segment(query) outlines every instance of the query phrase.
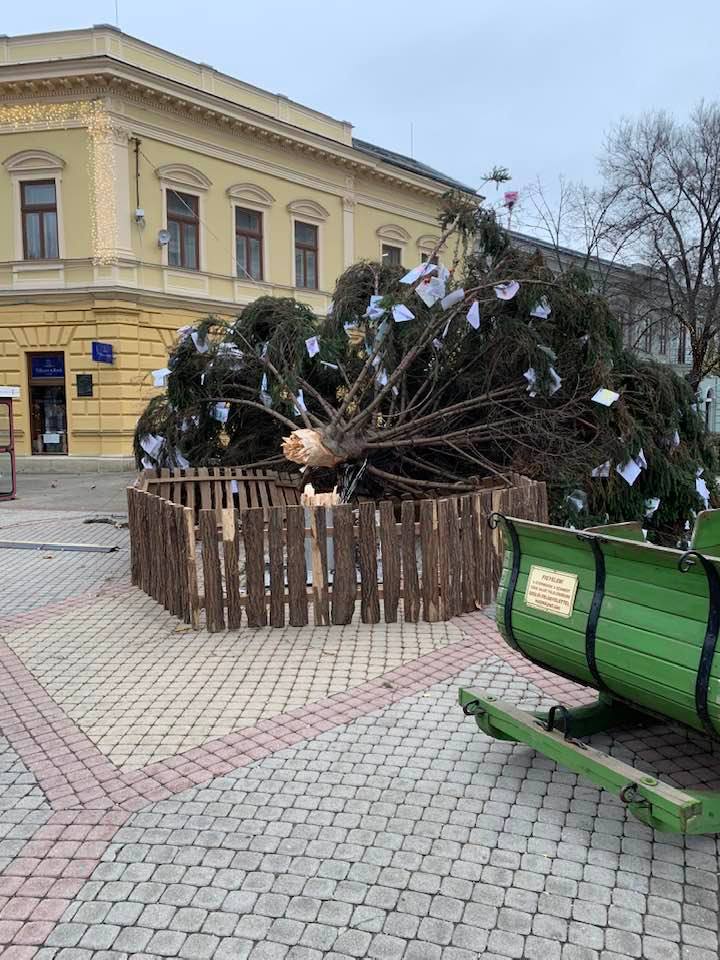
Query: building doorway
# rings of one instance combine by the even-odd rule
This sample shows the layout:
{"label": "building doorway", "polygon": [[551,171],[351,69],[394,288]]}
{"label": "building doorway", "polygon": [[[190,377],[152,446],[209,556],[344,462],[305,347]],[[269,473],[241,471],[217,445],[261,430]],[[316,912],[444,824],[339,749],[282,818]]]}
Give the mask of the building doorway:
{"label": "building doorway", "polygon": [[28,371],[31,443],[32,454],[45,455],[62,455],[68,453],[64,353],[34,353],[28,355]]}

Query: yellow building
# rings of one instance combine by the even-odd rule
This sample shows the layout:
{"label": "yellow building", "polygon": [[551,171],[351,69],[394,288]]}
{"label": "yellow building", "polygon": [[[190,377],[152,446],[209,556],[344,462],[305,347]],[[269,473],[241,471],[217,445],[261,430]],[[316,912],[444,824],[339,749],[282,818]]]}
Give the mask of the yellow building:
{"label": "yellow building", "polygon": [[15,403],[18,455],[127,458],[138,413],[153,390],[149,370],[164,366],[178,327],[208,315],[232,316],[259,295],[295,296],[324,314],[337,276],[356,259],[387,257],[412,266],[431,250],[438,237],[437,202],[449,186],[470,189],[411,159],[354,139],[351,125],[128,36],[108,25],[85,30],[0,38],[0,386],[20,386],[21,400]]}

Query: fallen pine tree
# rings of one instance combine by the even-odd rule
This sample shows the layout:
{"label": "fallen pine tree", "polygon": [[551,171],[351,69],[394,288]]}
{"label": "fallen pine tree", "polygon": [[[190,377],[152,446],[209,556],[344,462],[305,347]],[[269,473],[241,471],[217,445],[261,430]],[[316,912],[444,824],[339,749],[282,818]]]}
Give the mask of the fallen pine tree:
{"label": "fallen pine tree", "polygon": [[539,256],[515,249],[489,209],[451,192],[441,218],[442,238],[434,257],[412,269],[360,261],[338,279],[330,315],[319,318],[305,305],[291,298],[259,297],[230,324],[210,317],[192,329],[184,328],[169,358],[165,392],[151,400],[138,422],[134,444],[138,466],[241,465],[299,469],[320,491],[338,486],[341,497],[418,497],[468,492],[490,477],[502,482],[514,471],[549,483],[553,521],[579,525],[647,517],[647,526],[674,537],[714,491],[715,458],[690,386],[669,367],[644,360],[623,347],[619,323],[604,299],[592,292],[587,276],[578,272],[555,277]]}

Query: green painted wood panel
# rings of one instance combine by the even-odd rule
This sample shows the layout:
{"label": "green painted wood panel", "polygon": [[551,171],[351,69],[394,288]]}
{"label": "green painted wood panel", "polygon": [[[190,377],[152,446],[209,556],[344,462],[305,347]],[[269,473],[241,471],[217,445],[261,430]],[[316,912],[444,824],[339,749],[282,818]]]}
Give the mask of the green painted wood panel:
{"label": "green painted wood panel", "polygon": [[[661,549],[640,541],[615,539],[602,541],[606,570],[605,596],[597,628],[596,659],[601,678],[620,699],[702,730],[695,706],[695,683],[708,612],[708,590],[705,574],[699,564],[684,573],[678,568],[681,551]],[[527,656],[552,670],[570,676],[587,685],[596,685],[587,666],[585,647],[586,624],[595,585],[595,562],[589,542],[578,539],[577,532],[526,521],[514,521],[520,542],[520,570],[513,603],[513,629],[516,640]],[[529,572],[533,564],[578,575],[578,589],[572,615],[566,618],[527,607],[524,601]],[[720,656],[714,657],[708,693],[708,709],[715,726],[720,733]],[[506,548],[498,597],[497,621],[505,636],[504,605],[512,561],[512,555]]]}

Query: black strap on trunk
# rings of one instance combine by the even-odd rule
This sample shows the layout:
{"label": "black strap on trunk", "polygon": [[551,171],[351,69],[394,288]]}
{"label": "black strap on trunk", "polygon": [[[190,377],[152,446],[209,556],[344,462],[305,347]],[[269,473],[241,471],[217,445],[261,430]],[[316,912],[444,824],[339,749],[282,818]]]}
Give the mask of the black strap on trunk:
{"label": "black strap on trunk", "polygon": [[679,570],[685,574],[698,559],[702,565],[707,579],[709,604],[706,631],[699,659],[695,689],[695,704],[697,713],[707,733],[715,739],[719,735],[710,716],[708,708],[708,693],[710,677],[720,626],[720,578],[714,564],[699,552],[692,550],[686,552],[678,562]]}
{"label": "black strap on trunk", "polygon": [[609,693],[611,692],[601,675],[597,664],[596,651],[597,627],[605,594],[605,585],[606,577],[605,560],[601,546],[602,538],[578,533],[578,540],[589,543],[593,554],[595,566],[595,582],[592,600],[586,623],[585,648],[586,659],[588,668],[599,690]]}
{"label": "black strap on trunk", "polygon": [[504,601],[504,623],[507,639],[512,648],[521,653],[529,659],[531,659],[520,646],[514,633],[512,622],[512,609],[520,568],[521,554],[518,534],[513,522],[508,517],[494,511],[488,518],[488,524],[494,531],[502,521],[510,538],[512,550],[512,564]]}

